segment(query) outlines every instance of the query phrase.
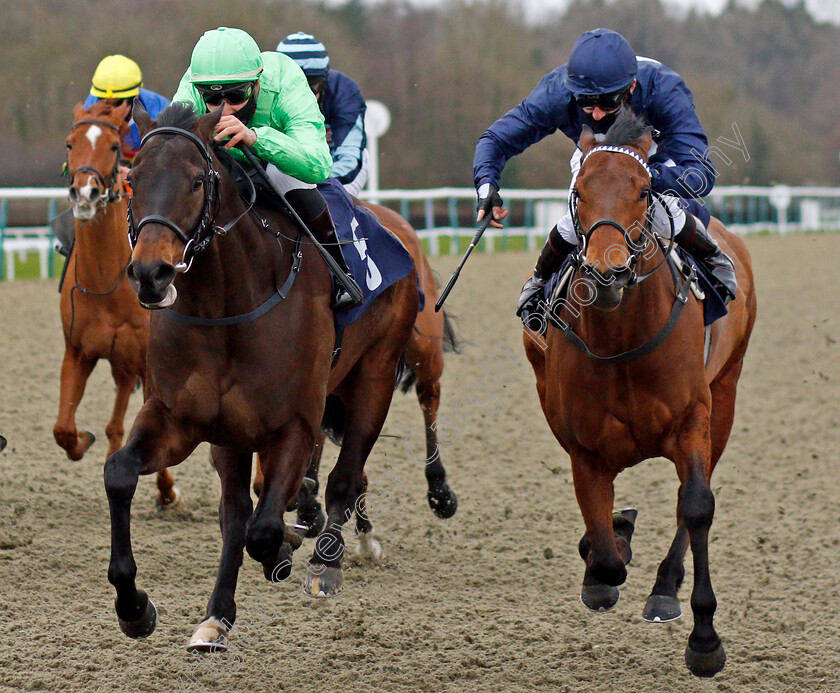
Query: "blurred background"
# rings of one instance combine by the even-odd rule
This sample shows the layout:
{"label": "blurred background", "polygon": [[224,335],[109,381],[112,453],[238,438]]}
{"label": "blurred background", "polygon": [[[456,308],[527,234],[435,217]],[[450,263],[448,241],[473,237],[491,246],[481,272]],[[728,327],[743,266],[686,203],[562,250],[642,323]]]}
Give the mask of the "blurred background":
{"label": "blurred background", "polygon": [[[840,30],[837,3],[741,2],[713,0],[577,0],[556,3],[444,0],[325,3],[300,0],[240,0],[216,4],[200,0],[0,0],[0,73],[4,87],[0,101],[0,186],[62,186],[60,170],[74,105],[85,98],[95,66],[106,54],[123,53],[140,63],[146,87],[170,98],[188,64],[192,47],[206,29],[222,25],[241,27],[251,33],[264,50],[272,50],[286,34],[300,30],[313,33],[329,48],[332,66],[357,80],[367,98],[383,101],[391,110],[392,126],[380,143],[380,187],[385,188],[422,188],[472,185],[472,161],[476,139],[496,119],[526,96],[544,74],[565,62],[575,38],[587,29],[605,25],[624,34],[638,54],[656,58],[680,73],[694,93],[699,115],[711,142],[719,136],[733,138],[732,122],[736,122],[750,153],[750,162],[738,161],[720,171],[718,185],[840,185]],[[509,163],[502,182],[505,188],[550,188],[567,186],[571,142],[558,133]]]}

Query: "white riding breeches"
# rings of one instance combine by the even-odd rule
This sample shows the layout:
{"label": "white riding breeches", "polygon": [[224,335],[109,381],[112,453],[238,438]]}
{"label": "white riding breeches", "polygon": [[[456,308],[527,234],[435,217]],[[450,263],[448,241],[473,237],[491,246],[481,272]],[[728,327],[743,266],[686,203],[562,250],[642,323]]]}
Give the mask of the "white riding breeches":
{"label": "white riding breeches", "polygon": [[[661,237],[670,238],[672,233],[668,214],[658,199],[663,200],[667,206],[673,221],[674,232],[678,232],[683,228],[685,221],[684,201],[679,197],[668,195],[663,195],[659,198],[654,200],[654,210],[652,224],[652,231]],[[562,239],[573,245],[578,245],[578,240],[571,217],[571,213],[567,211],[556,224]],[[571,176],[570,193],[574,188],[581,163],[582,152],[577,148],[570,159]]]}

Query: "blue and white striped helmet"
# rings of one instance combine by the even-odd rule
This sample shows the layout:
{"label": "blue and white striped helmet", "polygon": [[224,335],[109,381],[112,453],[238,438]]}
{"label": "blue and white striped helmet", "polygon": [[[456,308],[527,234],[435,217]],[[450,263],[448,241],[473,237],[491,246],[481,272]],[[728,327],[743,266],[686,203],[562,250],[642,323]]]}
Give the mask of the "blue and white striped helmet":
{"label": "blue and white striped helmet", "polygon": [[277,45],[276,51],[285,54],[294,60],[301,68],[307,77],[326,77],[329,71],[329,57],[325,46],[312,35],[302,32],[298,32],[289,35]]}

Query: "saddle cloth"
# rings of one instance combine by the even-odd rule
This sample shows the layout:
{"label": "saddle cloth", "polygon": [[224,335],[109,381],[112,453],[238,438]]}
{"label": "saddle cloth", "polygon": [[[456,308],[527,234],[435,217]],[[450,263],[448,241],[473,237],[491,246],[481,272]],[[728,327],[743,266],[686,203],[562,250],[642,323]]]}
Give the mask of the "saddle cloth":
{"label": "saddle cloth", "polygon": [[[342,329],[356,321],[380,294],[393,284],[408,275],[414,266],[413,259],[400,240],[383,227],[370,212],[354,205],[353,200],[338,180],[333,178],[318,184],[318,188],[326,200],[333,219],[339,240],[343,243],[342,250],[349,269],[365,295],[362,305],[349,310],[338,312],[335,317],[337,328]],[[425,296],[417,283],[420,294],[419,312],[424,309]]]}
{"label": "saddle cloth", "polygon": [[[703,264],[690,255],[683,249],[675,245],[676,250],[683,262],[687,263],[695,268],[697,276],[696,283],[705,295],[703,302],[704,326],[708,326],[728,313],[725,301],[714,287]],[[552,300],[560,279],[564,275],[570,264],[571,260],[568,256],[559,271],[552,275],[546,283],[544,289],[544,302],[546,311]],[[569,281],[563,289],[563,295],[555,298],[565,298],[570,284]],[[660,271],[668,271],[667,267],[661,267]]]}

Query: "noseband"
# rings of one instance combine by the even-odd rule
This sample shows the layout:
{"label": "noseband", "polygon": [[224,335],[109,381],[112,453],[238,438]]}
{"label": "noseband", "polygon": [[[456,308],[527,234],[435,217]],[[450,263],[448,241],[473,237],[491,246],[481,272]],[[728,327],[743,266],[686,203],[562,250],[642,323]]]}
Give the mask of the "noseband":
{"label": "noseband", "polygon": [[[108,193],[98,201],[103,207],[120,199],[123,195],[114,191],[118,180],[118,171],[121,151],[117,150],[114,164],[108,179],[96,168],[92,166],[81,166],[70,172],[69,167],[69,153],[65,160],[62,169],[62,173],[68,181],[68,187],[72,182],[79,172],[88,172],[94,175],[101,188]],[[116,131],[119,137],[120,128],[112,123],[97,119],[82,119],[72,124],[71,131],[80,126],[87,124],[104,126]]]}
{"label": "noseband", "polygon": [[[559,320],[550,310],[548,314],[550,323],[561,330],[569,342],[585,353],[594,361],[613,364],[641,357],[650,353],[663,343],[673,330],[688,299],[691,284],[697,276],[692,265],[683,279],[671,256],[675,237],[674,219],[664,199],[648,187],[647,198],[646,219],[642,237],[648,236],[652,228],[654,200],[659,201],[668,216],[671,229],[670,245],[666,248],[658,236],[654,236],[654,241],[663,254],[663,260],[652,270],[638,277],[635,268],[646,246],[632,240],[627,229],[615,219],[602,218],[593,223],[587,232],[583,230],[577,210],[579,196],[576,187],[572,191],[569,200],[569,206],[576,234],[580,240],[580,247],[571,258],[576,268],[582,265],[581,257],[593,232],[601,226],[611,226],[622,232],[628,247],[633,250],[627,265],[632,274],[626,288],[638,284],[656,272],[663,264],[667,264],[670,270],[675,289],[675,299],[665,325],[655,335],[642,345],[611,356],[596,355],[575,332],[570,323]],[[605,145],[594,147],[583,160],[581,167],[593,152],[602,151],[629,155],[639,163],[651,178],[651,171],[645,160],[633,150],[621,146]]]}
{"label": "noseband", "polygon": [[256,192],[250,177],[246,176],[251,188],[250,201],[245,211],[223,226],[219,226],[214,223],[220,204],[218,185],[221,178],[220,173],[214,168],[211,154],[206,144],[191,131],[177,127],[163,126],[150,131],[142,138],[140,148],[144,146],[149,139],[157,135],[174,135],[187,138],[197,147],[205,162],[204,200],[199,222],[189,235],[181,227],[167,217],[160,215],[148,215],[135,224],[132,212],[132,202],[129,198],[127,218],[129,226],[128,236],[132,251],[144,226],[152,223],[164,225],[171,230],[185,245],[181,262],[175,264],[175,270],[180,273],[188,271],[196,254],[205,249],[215,235],[224,235],[243,217],[251,210],[256,198]]}

